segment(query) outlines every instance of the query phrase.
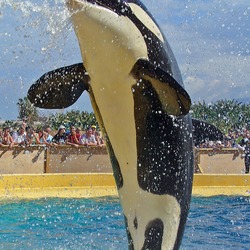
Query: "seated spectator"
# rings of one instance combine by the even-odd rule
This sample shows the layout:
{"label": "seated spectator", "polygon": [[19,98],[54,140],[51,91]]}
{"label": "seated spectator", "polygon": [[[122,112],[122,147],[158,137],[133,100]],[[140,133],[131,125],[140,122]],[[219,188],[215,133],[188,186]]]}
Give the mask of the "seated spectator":
{"label": "seated spectator", "polygon": [[26,132],[23,126],[19,127],[19,128],[16,134],[12,136],[15,144],[18,145],[20,145],[21,146],[26,144]]}
{"label": "seated spectator", "polygon": [[53,138],[52,134],[51,136],[51,131],[50,127],[46,126],[48,127],[45,127],[44,132],[46,136],[46,141],[47,143],[51,143]]}
{"label": "seated spectator", "polygon": [[10,127],[7,127],[3,129],[2,144],[4,145],[8,145],[10,149],[11,148],[14,146],[14,141],[11,135],[10,134]]}
{"label": "seated spectator", "polygon": [[214,148],[214,149],[221,150],[224,146],[220,140],[219,140],[217,141],[216,142]]}
{"label": "seated spectator", "polygon": [[37,142],[36,138],[37,136],[33,127],[27,126],[26,129],[26,144],[29,145],[35,145]]}
{"label": "seated spectator", "polygon": [[245,173],[247,174],[249,173],[250,163],[250,137],[249,135],[247,139],[246,137],[245,143],[246,143],[244,151],[245,155],[244,157],[245,169]]}
{"label": "seated spectator", "polygon": [[73,126],[70,127],[70,132],[67,138],[67,140],[66,144],[69,145],[77,147],[79,146],[80,138],[80,133],[78,133],[76,132],[76,128]]}
{"label": "seated spectator", "polygon": [[67,139],[67,137],[65,131],[66,131],[64,126],[62,124],[58,129],[58,131],[54,137],[53,136],[52,143],[54,145],[62,145],[66,143]]}
{"label": "seated spectator", "polygon": [[21,128],[15,129],[16,128],[10,130],[10,134],[12,137],[14,141],[14,143],[17,139],[18,135],[18,130]]}
{"label": "seated spectator", "polygon": [[76,127],[76,132],[79,136],[80,139],[81,135],[81,128],[79,126],[77,129]]}
{"label": "seated spectator", "polygon": [[227,136],[224,140],[224,144],[223,142],[224,146],[224,147],[228,148],[232,148],[232,142],[230,138],[228,137]]}
{"label": "seated spectator", "polygon": [[91,128],[87,128],[86,131],[86,133],[81,136],[80,140],[80,144],[87,146],[93,146],[97,145],[97,142],[94,135],[93,136],[93,132]]}
{"label": "seated spectator", "polygon": [[35,135],[33,136],[35,136],[36,144],[50,145],[48,144],[51,144],[47,142],[47,136],[45,132],[44,132],[42,128],[38,128]]}
{"label": "seated spectator", "polygon": [[240,143],[241,146],[245,148],[248,143],[249,139],[248,141],[248,137],[247,134],[245,134]]}
{"label": "seated spectator", "polygon": [[2,142],[3,138],[3,133],[0,129],[0,146],[3,146]]}
{"label": "seated spectator", "polygon": [[27,121],[28,120],[24,119],[22,121],[21,127],[25,128],[23,129],[26,130],[27,125]]}
{"label": "seated spectator", "polygon": [[104,141],[101,137],[99,132],[96,130],[96,126],[94,125],[91,126],[91,127],[93,134],[95,137],[95,139],[97,143],[97,145],[101,146],[104,145]]}
{"label": "seated spectator", "polygon": [[238,148],[238,149],[242,154],[244,150],[244,146],[242,146],[243,134],[244,133],[237,133],[239,134],[236,140],[236,148]]}

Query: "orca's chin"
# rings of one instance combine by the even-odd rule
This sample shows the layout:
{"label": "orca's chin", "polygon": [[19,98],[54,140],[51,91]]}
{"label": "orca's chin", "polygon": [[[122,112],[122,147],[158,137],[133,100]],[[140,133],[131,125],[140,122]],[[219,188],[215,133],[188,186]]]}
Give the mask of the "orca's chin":
{"label": "orca's chin", "polygon": [[67,0],[67,5],[72,8],[74,9],[76,5],[77,6],[86,4],[98,6],[111,11],[119,15],[124,15],[130,8],[128,4],[122,0],[118,1],[102,0]]}

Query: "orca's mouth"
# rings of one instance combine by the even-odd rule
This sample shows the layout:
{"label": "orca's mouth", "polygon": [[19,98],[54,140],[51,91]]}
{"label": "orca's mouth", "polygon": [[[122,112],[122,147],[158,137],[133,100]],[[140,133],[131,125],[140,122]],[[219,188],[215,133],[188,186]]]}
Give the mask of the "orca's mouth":
{"label": "orca's mouth", "polygon": [[119,15],[126,15],[126,12],[127,14],[129,10],[130,12],[130,8],[128,4],[122,0],[117,0],[113,1],[107,0],[85,0],[88,2],[94,5],[97,5],[105,8],[110,10],[115,13]]}

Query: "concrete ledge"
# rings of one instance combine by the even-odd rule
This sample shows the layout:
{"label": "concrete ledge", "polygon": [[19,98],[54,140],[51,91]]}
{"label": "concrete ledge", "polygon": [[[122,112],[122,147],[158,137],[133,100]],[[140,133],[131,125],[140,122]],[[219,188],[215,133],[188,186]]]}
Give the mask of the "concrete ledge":
{"label": "concrete ledge", "polygon": [[113,195],[117,195],[117,191],[115,186],[115,182],[112,174],[51,174],[29,175],[2,175],[0,178],[0,198],[4,199],[13,198],[35,198],[50,197],[73,198],[85,198],[107,196]]}
{"label": "concrete ledge", "polygon": [[244,175],[230,174],[226,175],[220,174],[195,174],[194,176],[193,187],[193,195],[200,196],[207,196],[226,195],[231,196],[229,195],[236,196],[250,196],[250,175]]}
{"label": "concrete ledge", "polygon": [[[69,198],[85,198],[107,196],[118,196],[114,179],[112,174],[102,173],[93,173],[91,174],[84,173],[80,174],[48,174],[12,175],[0,175],[0,199],[25,198],[33,199],[32,198],[52,197]],[[250,175],[201,175],[197,174],[194,176],[193,191],[193,195],[198,196],[232,195],[237,196],[250,196]]]}

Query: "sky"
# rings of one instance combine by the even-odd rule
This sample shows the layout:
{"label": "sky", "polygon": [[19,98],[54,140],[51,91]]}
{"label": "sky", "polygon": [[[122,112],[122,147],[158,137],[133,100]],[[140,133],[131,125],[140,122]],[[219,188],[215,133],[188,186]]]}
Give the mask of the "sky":
{"label": "sky", "polygon": [[[174,53],[181,71],[185,86],[193,102],[204,101],[208,103],[223,99],[230,99],[250,101],[250,22],[249,18],[250,10],[250,0],[208,0],[204,1],[198,0],[142,0],[157,21],[164,33]],[[10,120],[17,119],[18,113],[17,100],[26,96],[28,90],[32,83],[45,73],[54,69],[82,61],[77,40],[63,0],[35,0],[37,1],[0,0],[0,120]],[[91,112],[92,108],[87,94],[85,92],[70,109],[77,109]],[[49,114],[49,111],[39,110],[43,114]],[[60,110],[57,112],[66,112]]]}

